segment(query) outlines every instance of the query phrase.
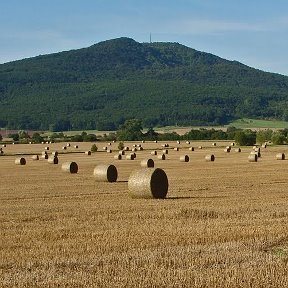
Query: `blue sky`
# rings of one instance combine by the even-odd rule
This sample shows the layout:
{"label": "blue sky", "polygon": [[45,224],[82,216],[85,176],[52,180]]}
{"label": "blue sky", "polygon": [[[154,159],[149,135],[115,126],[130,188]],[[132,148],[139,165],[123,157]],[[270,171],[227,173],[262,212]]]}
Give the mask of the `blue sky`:
{"label": "blue sky", "polygon": [[149,42],[149,33],[152,33],[152,41],[177,42],[192,48],[217,55],[226,59],[239,61],[249,66],[266,71],[288,75],[288,12],[288,0],[262,0],[9,0],[0,2],[0,63],[56,52],[87,47],[101,41],[125,36],[130,37],[139,42]]}

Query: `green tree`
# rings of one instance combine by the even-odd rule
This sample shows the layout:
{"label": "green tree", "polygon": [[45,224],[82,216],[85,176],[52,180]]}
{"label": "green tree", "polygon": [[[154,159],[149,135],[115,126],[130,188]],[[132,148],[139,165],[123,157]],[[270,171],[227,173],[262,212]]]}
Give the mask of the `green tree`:
{"label": "green tree", "polygon": [[272,140],[273,144],[278,145],[283,145],[286,141],[287,140],[285,136],[285,134],[284,136],[281,132],[277,131],[278,132],[274,132],[271,138],[271,142]]}
{"label": "green tree", "polygon": [[125,122],[120,128],[117,132],[117,139],[121,141],[125,141],[124,140],[128,141],[132,141],[141,140],[143,137],[142,129],[143,129],[141,120],[137,119],[129,119],[131,120],[126,120]]}
{"label": "green tree", "polygon": [[32,140],[36,143],[42,143],[40,142],[44,141],[43,137],[37,132],[35,132],[32,136]]}
{"label": "green tree", "polygon": [[97,152],[98,150],[98,146],[97,148],[96,144],[93,144],[91,147],[91,152]]}
{"label": "green tree", "polygon": [[256,132],[251,131],[251,130],[244,131],[240,130],[242,131],[237,131],[235,134],[235,141],[238,145],[243,146],[251,146],[255,144],[256,142]]}
{"label": "green tree", "polygon": [[124,143],[123,142],[119,142],[118,146],[118,150],[123,150],[124,148]]}
{"label": "green tree", "polygon": [[0,133],[0,141],[4,140],[3,139],[3,137]]}

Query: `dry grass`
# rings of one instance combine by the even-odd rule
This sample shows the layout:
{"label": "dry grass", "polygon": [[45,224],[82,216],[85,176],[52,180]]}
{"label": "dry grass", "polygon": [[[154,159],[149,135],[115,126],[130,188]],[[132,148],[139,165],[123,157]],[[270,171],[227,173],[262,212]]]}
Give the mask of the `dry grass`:
{"label": "dry grass", "polygon": [[[169,191],[166,200],[131,199],[128,195],[127,181],[131,172],[139,167],[140,161],[151,156],[151,150],[161,149],[161,143],[145,142],[143,151],[137,153],[137,161],[114,160],[113,155],[101,151],[85,157],[84,153],[68,154],[69,148],[63,154],[59,153],[59,165],[47,165],[46,160],[33,161],[29,157],[25,166],[14,166],[14,156],[0,156],[0,287],[210,287],[288,287],[288,233],[287,160],[276,161],[275,153],[287,153],[287,147],[268,147],[262,150],[258,163],[248,163],[247,158],[251,149],[244,147],[241,153],[226,153],[222,150],[228,143],[217,143],[217,147],[211,147],[211,143],[191,143],[197,147],[202,144],[203,150],[188,151],[188,144],[181,143],[180,147],[190,158],[190,162],[183,166],[179,161],[179,153],[173,150],[175,143],[169,143],[171,148],[165,162],[153,157],[156,166],[165,170],[169,180]],[[94,166],[101,163],[114,163],[119,174],[117,183],[97,183],[92,175]],[[7,153],[41,153],[43,145],[11,145],[6,147]],[[61,163],[75,160],[80,168],[77,174],[61,173]],[[203,161],[206,154],[214,154],[218,161],[210,163]],[[87,151],[92,143],[82,143],[78,151]],[[61,151],[61,144],[50,144],[51,150]],[[118,143],[113,143],[111,149],[116,150]]]}

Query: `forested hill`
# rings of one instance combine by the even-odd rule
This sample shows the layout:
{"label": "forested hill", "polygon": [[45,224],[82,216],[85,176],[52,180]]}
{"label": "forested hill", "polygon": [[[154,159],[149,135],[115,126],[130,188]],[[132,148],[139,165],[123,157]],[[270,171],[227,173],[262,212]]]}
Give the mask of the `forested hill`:
{"label": "forested hill", "polygon": [[115,129],[127,119],[132,118],[141,119],[145,127],[153,127],[157,125],[206,125],[225,124],[232,119],[246,117],[255,118],[288,119],[288,77],[254,69],[235,61],[229,61],[208,53],[200,52],[177,43],[139,43],[129,38],[119,38],[98,43],[90,47],[31,58],[0,65],[0,126],[16,129],[51,129],[55,130],[82,129]]}

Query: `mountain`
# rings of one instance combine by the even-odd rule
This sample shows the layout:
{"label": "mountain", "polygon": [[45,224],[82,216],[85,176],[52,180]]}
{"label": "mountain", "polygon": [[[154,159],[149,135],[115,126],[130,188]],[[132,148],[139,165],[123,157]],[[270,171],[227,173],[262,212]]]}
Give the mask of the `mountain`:
{"label": "mountain", "polygon": [[153,127],[159,125],[210,125],[225,124],[234,119],[243,117],[273,119],[288,119],[288,77],[255,69],[235,61],[229,61],[208,53],[201,52],[177,43],[139,43],[129,38],[120,38],[101,42],[86,48],[39,56],[7,63],[0,65],[0,126],[16,129],[50,129],[54,130],[85,129],[114,130],[127,119],[134,118],[141,119],[145,127]]}

